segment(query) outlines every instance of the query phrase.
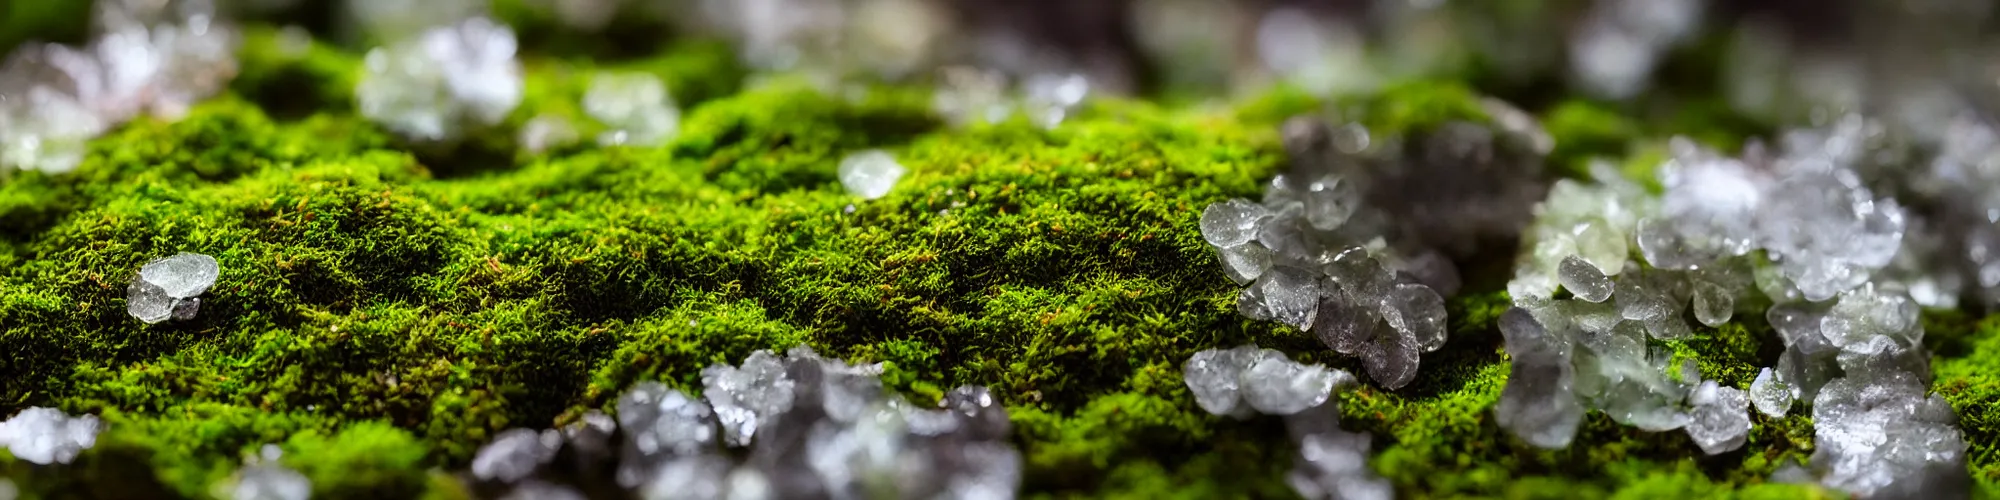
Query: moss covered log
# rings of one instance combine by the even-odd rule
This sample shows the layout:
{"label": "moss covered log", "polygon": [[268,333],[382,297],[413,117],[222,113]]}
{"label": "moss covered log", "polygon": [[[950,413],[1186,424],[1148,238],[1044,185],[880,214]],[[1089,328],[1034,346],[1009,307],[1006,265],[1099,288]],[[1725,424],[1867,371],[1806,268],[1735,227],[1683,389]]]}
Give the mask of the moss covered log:
{"label": "moss covered log", "polygon": [[[1285,161],[1276,126],[1283,117],[1332,105],[1381,134],[1419,133],[1450,120],[1484,120],[1473,91],[1453,83],[1417,82],[1326,103],[1283,89],[1223,110],[1166,109],[1134,101],[1101,100],[1053,131],[1020,121],[961,129],[943,126],[923,89],[885,87],[830,94],[787,80],[739,89],[742,73],[723,47],[681,44],[654,58],[607,65],[531,59],[527,101],[504,125],[448,147],[406,145],[351,112],[357,55],[317,43],[280,51],[276,32],[254,32],[233,90],[172,124],[143,118],[97,141],[75,174],[12,173],[0,189],[0,413],[40,405],[102,416],[108,429],[74,465],[36,466],[0,453],[0,469],[32,497],[204,497],[259,445],[277,443],[323,498],[466,498],[453,474],[499,429],[561,425],[647,379],[698,392],[701,367],[739,360],[753,350],[807,345],[850,361],[886,363],[886,383],[920,401],[960,384],[987,384],[1009,407],[1027,467],[1022,490],[1029,496],[1167,498],[1287,497],[1292,447],[1275,417],[1238,421],[1202,412],[1181,381],[1180,364],[1196,350],[1256,342],[1305,361],[1357,369],[1306,333],[1237,315],[1232,287],[1195,227],[1202,207],[1232,197],[1253,197]],[[1570,450],[1540,451],[1510,438],[1490,414],[1509,372],[1494,321],[1509,304],[1500,280],[1475,280],[1450,304],[1452,338],[1400,392],[1364,387],[1341,397],[1346,425],[1376,437],[1372,466],[1408,498],[1825,498],[1837,493],[1765,481],[1784,459],[1804,460],[1813,445],[1809,415],[1754,419],[1746,448],[1707,458],[1682,432],[1645,433],[1592,413]],[[581,118],[576,103],[591,69],[649,71],[664,78],[688,112],[678,138],[660,149],[569,147],[538,155],[522,154],[509,130],[540,114]],[[1980,494],[2000,495],[2000,319],[1939,310],[1926,315],[1940,390],[1960,412]],[[1624,158],[1643,177],[1669,130],[1643,127],[1593,103],[1567,102],[1538,111],[1559,144],[1549,170],[1576,174],[1590,157]],[[147,326],[125,314],[125,285],[144,261],[182,251],[215,255],[223,270],[196,320]],[[1783,348],[1759,314],[1671,343],[1719,382],[1741,388]],[[845,193],[834,176],[840,156],[866,147],[891,150],[911,172],[886,198],[864,202]],[[1497,253],[1470,267],[1504,269],[1514,256]]]}

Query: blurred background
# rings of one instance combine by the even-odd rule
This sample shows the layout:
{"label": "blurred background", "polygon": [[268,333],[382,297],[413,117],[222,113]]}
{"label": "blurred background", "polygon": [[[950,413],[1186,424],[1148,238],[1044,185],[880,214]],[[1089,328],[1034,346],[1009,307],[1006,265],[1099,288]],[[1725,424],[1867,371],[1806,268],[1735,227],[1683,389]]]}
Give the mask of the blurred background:
{"label": "blurred background", "polygon": [[[1360,91],[1412,77],[1471,81],[1476,89],[1534,111],[1573,96],[1613,102],[1632,112],[1657,112],[1656,108],[1697,107],[1768,123],[1804,120],[1830,109],[1863,111],[1912,124],[1942,120],[1937,113],[1971,105],[1992,108],[2000,91],[1993,2],[1978,0],[1526,0],[1499,2],[1438,0],[396,0],[99,0],[103,2],[209,7],[221,18],[295,28],[318,39],[358,50],[412,36],[425,28],[485,14],[515,29],[523,55],[614,60],[657,54],[663,46],[695,40],[725,40],[752,71],[802,71],[833,79],[877,79],[897,82],[942,80],[941,67],[972,66],[1018,81],[1047,73],[1085,75],[1092,93],[1135,95],[1177,103],[1235,97],[1281,83],[1315,94]],[[6,0],[0,3],[0,52],[34,41],[82,44],[94,34],[91,0]]]}

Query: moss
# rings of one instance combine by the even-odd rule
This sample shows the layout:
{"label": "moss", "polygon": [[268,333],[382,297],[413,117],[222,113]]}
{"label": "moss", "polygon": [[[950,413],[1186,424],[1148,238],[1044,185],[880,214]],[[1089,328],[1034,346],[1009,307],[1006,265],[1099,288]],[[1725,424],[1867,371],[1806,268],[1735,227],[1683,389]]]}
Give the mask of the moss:
{"label": "moss", "polygon": [[9,54],[18,46],[31,42],[76,43],[82,41],[89,32],[91,1],[16,1],[0,4],[0,54]]}
{"label": "moss", "polygon": [[[85,490],[105,496],[203,496],[261,444],[276,443],[326,498],[466,497],[441,471],[464,467],[477,446],[505,427],[547,427],[599,408],[637,380],[693,388],[702,366],[802,344],[849,360],[885,363],[887,384],[923,401],[959,384],[987,384],[1011,408],[1029,495],[1056,497],[1283,497],[1291,452],[1277,418],[1237,421],[1201,412],[1180,380],[1179,365],[1196,350],[1255,341],[1302,359],[1359,371],[1354,360],[1329,354],[1307,333],[1239,317],[1230,285],[1195,228],[1201,207],[1231,197],[1252,197],[1284,161],[1274,124],[1324,101],[1280,91],[1231,112],[1180,111],[1109,99],[1050,131],[1019,121],[961,129],[942,127],[922,90],[889,88],[833,97],[785,80],[737,91],[736,79],[699,77],[723,65],[709,51],[606,63],[531,59],[528,97],[508,122],[450,153],[411,149],[341,105],[355,55],[316,45],[301,58],[251,55],[233,92],[173,124],[143,119],[97,141],[75,175],[19,174],[0,188],[1,410],[41,405],[102,415],[109,427],[100,444],[70,467],[36,467],[0,457],[0,468],[35,494]],[[1572,449],[1543,452],[1516,442],[1490,420],[1508,369],[1494,321],[1510,302],[1497,286],[1480,285],[1451,300],[1453,342],[1425,359],[1420,377],[1400,392],[1366,388],[1341,396],[1345,425],[1377,436],[1372,466],[1408,497],[1678,497],[1811,498],[1825,491],[1763,483],[1779,461],[1809,453],[1811,428],[1804,415],[1758,422],[1747,449],[1707,458],[1681,433],[1642,433],[1593,414]],[[682,135],[661,149],[575,147],[538,155],[514,154],[506,130],[542,113],[579,117],[574,101],[599,66],[653,71],[689,90]],[[1994,322],[1933,317],[1940,388],[1962,412],[1982,487],[2000,483],[1993,460]],[[143,261],[180,250],[216,255],[224,270],[197,320],[145,326],[125,315],[124,284]],[[1485,120],[1472,91],[1449,82],[1414,82],[1331,103],[1381,133],[1400,134],[1451,120]],[[1667,346],[1697,360],[1705,375],[1739,387],[1771,360],[1769,329],[1754,315]],[[887,148],[911,171],[887,197],[865,202],[845,194],[834,175],[841,155],[864,148]],[[1584,154],[1615,154],[1625,130],[1588,108],[1549,121]],[[312,80],[305,114],[282,113],[287,79]]]}
{"label": "moss", "polygon": [[1568,178],[1589,179],[1589,162],[1600,159],[1607,160],[1624,157],[1632,142],[1638,138],[1639,128],[1625,117],[1610,109],[1589,101],[1570,99],[1546,112],[1543,125],[1555,140],[1555,148],[1550,155],[1551,166]]}

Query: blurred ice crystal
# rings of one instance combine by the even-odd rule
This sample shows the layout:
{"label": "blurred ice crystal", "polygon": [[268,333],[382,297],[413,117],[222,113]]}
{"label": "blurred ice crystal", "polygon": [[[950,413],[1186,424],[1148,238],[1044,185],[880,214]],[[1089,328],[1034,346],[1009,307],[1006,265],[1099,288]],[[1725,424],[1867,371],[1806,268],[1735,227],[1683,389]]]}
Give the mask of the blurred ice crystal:
{"label": "blurred ice crystal", "polygon": [[179,253],[172,256],[151,261],[141,268],[128,287],[128,313],[147,323],[158,323],[170,318],[183,320],[192,319],[200,303],[198,297],[214,284],[219,274],[219,265],[214,258],[203,254]]}
{"label": "blurred ice crystal", "polygon": [[1643,89],[1660,54],[1690,35],[1700,19],[1704,0],[1598,0],[1572,38],[1570,50],[1572,63],[1587,89],[1605,97],[1621,99],[1630,97]]}
{"label": "blurred ice crystal", "polygon": [[1342,20],[1320,16],[1297,7],[1281,7],[1266,12],[1259,22],[1255,34],[1256,52],[1266,67],[1281,78],[1315,94],[1323,95],[1342,90],[1353,90],[1370,84],[1366,76],[1371,72],[1362,70],[1366,58],[1363,41],[1354,27]]}
{"label": "blurred ice crystal", "polygon": [[1089,92],[1090,84],[1087,78],[1080,74],[1045,74],[1032,75],[1024,84],[1026,96],[1024,106],[1033,122],[1046,128],[1051,128],[1061,123],[1071,110],[1082,102]]}
{"label": "blurred ice crystal", "polygon": [[847,45],[843,51],[863,67],[886,79],[895,80],[915,73],[936,56],[939,47],[947,43],[950,27],[949,14],[941,4],[926,0],[859,0],[851,3],[851,17],[842,36]]}
{"label": "blurred ice crystal", "polygon": [[888,152],[880,150],[865,150],[847,155],[841,160],[837,168],[837,174],[840,181],[850,194],[866,199],[876,199],[887,195],[906,172],[905,168]]}
{"label": "blurred ice crystal", "polygon": [[93,447],[102,426],[96,416],[89,415],[71,417],[54,408],[31,407],[0,423],[0,445],[4,445],[14,458],[42,465],[72,462],[82,451]]}
{"label": "blurred ice crystal", "polygon": [[[808,348],[796,348],[783,355],[757,350],[739,366],[715,365],[704,371],[704,396],[715,408],[656,382],[641,383],[617,399],[617,426],[627,441],[616,467],[617,484],[646,499],[778,498],[809,497],[860,498],[882,493],[897,498],[1012,498],[1020,480],[1021,457],[1008,442],[1009,423],[1004,406],[984,387],[966,386],[950,390],[935,409],[912,404],[881,386],[881,365],[853,365],[820,357]],[[532,474],[515,485],[516,493],[545,483]],[[519,438],[502,438],[541,446],[542,440],[523,430]],[[719,446],[748,449],[742,453],[726,453]],[[577,447],[573,438],[561,446]],[[489,449],[505,448],[498,440]]]}
{"label": "blurred ice crystal", "polygon": [[245,460],[244,466],[237,471],[232,479],[219,487],[218,497],[234,500],[305,500],[310,498],[311,483],[304,475],[279,463],[282,453],[276,444],[266,444],[261,447],[258,455]]}
{"label": "blurred ice crystal", "polygon": [[432,28],[414,37],[371,50],[364,59],[364,72],[355,92],[361,114],[410,139],[422,141],[445,141],[457,138],[468,128],[499,124],[521,101],[523,89],[521,67],[515,59],[516,42],[511,29],[487,19],[475,17],[454,24]]}
{"label": "blurred ice crystal", "polygon": [[0,69],[0,168],[14,168],[59,173],[74,169],[82,159],[85,141],[147,110],[164,119],[177,119],[194,102],[219,92],[236,72],[234,53],[238,41],[234,28],[217,17],[211,4],[199,0],[175,1],[107,1],[96,4],[92,40],[84,47],[29,43],[15,50]]}
{"label": "blurred ice crystal", "polygon": [[567,119],[557,115],[546,114],[536,116],[524,124],[519,133],[518,141],[522,148],[532,153],[540,153],[576,143],[580,138],[575,126]]}
{"label": "blurred ice crystal", "polygon": [[559,433],[553,429],[540,431],[530,429],[516,428],[500,432],[490,443],[479,449],[471,464],[471,469],[474,476],[481,479],[512,483],[528,477],[539,467],[553,459],[562,442]]}
{"label": "blurred ice crystal", "polygon": [[597,139],[601,145],[657,146],[672,138],[678,131],[680,111],[675,105],[664,83],[653,74],[636,72],[602,72],[594,75],[582,101],[584,111],[608,128]]}

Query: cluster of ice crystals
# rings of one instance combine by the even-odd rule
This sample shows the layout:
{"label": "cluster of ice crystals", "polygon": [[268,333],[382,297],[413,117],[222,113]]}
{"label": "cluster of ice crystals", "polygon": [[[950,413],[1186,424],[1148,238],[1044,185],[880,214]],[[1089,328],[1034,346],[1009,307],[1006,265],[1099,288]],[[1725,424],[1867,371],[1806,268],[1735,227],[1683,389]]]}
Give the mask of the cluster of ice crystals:
{"label": "cluster of ice crystals", "polygon": [[1246,417],[1254,414],[1289,415],[1323,404],[1335,388],[1352,386],[1356,381],[1351,375],[1341,370],[1296,363],[1279,351],[1246,345],[1226,350],[1211,349],[1195,353],[1183,366],[1184,380],[1202,408],[1213,414]]}
{"label": "cluster of ice crystals", "polygon": [[305,500],[310,498],[311,483],[303,474],[282,465],[279,461],[282,456],[282,450],[275,444],[266,444],[261,447],[257,456],[246,458],[244,465],[228,480],[218,486],[217,497],[235,500]]}
{"label": "cluster of ice crystals", "polygon": [[1286,480],[1304,498],[1356,500],[1393,498],[1393,488],[1368,468],[1369,436],[1340,430],[1338,402],[1330,398],[1334,390],[1351,388],[1358,384],[1353,376],[1342,370],[1294,362],[1281,352],[1248,344],[1233,348],[1203,350],[1193,355],[1183,364],[1183,378],[1199,405],[1211,414],[1245,418],[1260,414],[1283,416],[1299,448],[1294,468]]}
{"label": "cluster of ice crystals", "polygon": [[524,87],[522,70],[516,58],[517,43],[511,28],[482,17],[472,17],[447,25],[433,27],[413,37],[394,41],[370,51],[364,59],[364,72],[355,92],[361,114],[408,138],[421,141],[447,141],[457,138],[469,127],[496,125],[520,103]]}
{"label": "cluster of ice crystals", "polygon": [[1003,122],[1018,113],[1024,114],[1033,123],[1044,128],[1055,128],[1084,103],[1092,88],[1090,80],[1083,74],[1066,72],[1042,72],[1029,75],[1022,79],[1018,90],[1010,89],[1008,76],[1000,71],[954,66],[941,69],[939,86],[933,93],[933,110],[953,124],[961,125]]}
{"label": "cluster of ice crystals", "polygon": [[[739,366],[716,365],[703,372],[704,399],[694,398],[658,383],[641,383],[617,398],[615,422],[598,414],[564,431],[509,430],[479,452],[472,473],[480,487],[505,488],[511,498],[583,498],[580,493],[556,479],[565,471],[551,468],[572,456],[586,477],[601,469],[583,464],[614,462],[614,483],[638,497],[650,499],[793,498],[1012,498],[1020,480],[1021,455],[1007,442],[1010,426],[1005,408],[984,388],[969,385],[949,391],[934,409],[917,406],[881,386],[879,365],[853,365],[823,358],[801,346],[782,356],[756,350]],[[616,458],[608,440],[617,436]]]}
{"label": "cluster of ice crystals", "polygon": [[702,378],[706,396],[713,407],[722,430],[723,442],[732,446],[745,446],[765,421],[789,410],[794,400],[796,383],[790,378],[783,360],[768,351],[756,351],[739,366],[716,365],[703,369]]}
{"label": "cluster of ice crystals", "polygon": [[906,169],[887,151],[870,149],[850,154],[843,158],[837,168],[837,177],[849,193],[864,199],[877,199],[887,195],[893,188],[896,182],[906,173]]}
{"label": "cluster of ice crystals", "polygon": [[[1862,497],[1893,498],[1946,496],[1961,486],[1964,444],[1949,406],[1924,387],[1930,376],[1916,294],[1956,294],[1910,261],[1909,250],[1932,251],[1945,246],[1932,236],[1911,244],[1912,219],[1893,199],[1877,197],[1861,178],[1889,157],[1879,124],[1850,115],[1818,128],[1788,130],[1775,154],[1753,142],[1740,158],[1726,157],[1677,139],[1661,172],[1664,191],[1657,199],[1604,175],[1593,185],[1559,182],[1540,208],[1510,291],[1519,307],[1501,319],[1515,367],[1496,411],[1500,424],[1532,445],[1566,447],[1584,410],[1596,409],[1622,423],[1650,431],[1683,428],[1703,451],[1713,454],[1741,447],[1750,426],[1749,406],[1772,418],[1784,417],[1796,400],[1811,404],[1817,444],[1809,479]],[[1774,367],[1761,369],[1746,391],[1698,380],[1699,372],[1671,378],[1671,357],[1647,340],[1672,340],[1691,334],[1685,316],[1714,327],[1730,320],[1740,304],[1764,302],[1774,303],[1763,315],[1786,347]],[[1636,251],[1645,262],[1620,262]]]}
{"label": "cluster of ice crystals", "polygon": [[[1526,443],[1545,448],[1564,448],[1571,442],[1585,412],[1594,409],[1621,423],[1652,432],[1683,429],[1708,453],[1720,453],[1740,446],[1748,431],[1748,397],[1740,390],[1701,380],[1690,359],[1676,366],[1669,351],[1648,346],[1647,337],[1662,338],[1657,318],[1635,319],[1633,310],[1619,311],[1610,304],[1573,300],[1555,300],[1528,307],[1516,307],[1503,314],[1500,325],[1514,369],[1495,409],[1497,422]],[[1643,308],[1659,315],[1667,314],[1663,308]],[[1683,324],[1672,335],[1684,335],[1687,327]]]}
{"label": "cluster of ice crystals", "polygon": [[680,114],[665,85],[659,78],[649,73],[629,72],[603,72],[595,75],[582,100],[583,110],[608,128],[597,138],[600,144],[609,145],[658,146],[674,136],[678,131]]}
{"label": "cluster of ice crystals", "polygon": [[[1292,168],[1271,181],[1260,202],[1233,198],[1207,206],[1200,215],[1199,228],[1204,240],[1216,249],[1226,277],[1246,287],[1239,293],[1238,310],[1249,318],[1280,322],[1312,333],[1337,352],[1362,358],[1371,378],[1388,389],[1400,388],[1415,378],[1422,353],[1441,349],[1448,337],[1444,298],[1457,290],[1461,280],[1450,256],[1475,254],[1478,249],[1465,242],[1510,234],[1530,220],[1529,206],[1540,197],[1539,158],[1547,144],[1535,138],[1540,129],[1523,118],[1493,127],[1457,122],[1412,139],[1426,146],[1423,153],[1405,157],[1396,146],[1403,138],[1373,137],[1357,123],[1334,127],[1316,119],[1301,117],[1289,121],[1283,130]],[[1497,112],[1512,109],[1494,101],[1486,103]]]}
{"label": "cluster of ice crystals", "polygon": [[96,3],[92,40],[83,47],[31,43],[20,46],[0,66],[0,167],[63,173],[74,168],[82,159],[85,141],[145,111],[169,120],[180,117],[192,103],[218,93],[237,72],[234,54],[238,38],[235,29],[218,18],[212,3],[198,0],[108,1]]}
{"label": "cluster of ice crystals", "polygon": [[151,324],[173,319],[183,321],[193,319],[198,312],[201,295],[214,284],[219,275],[219,265],[212,256],[184,252],[150,262],[142,267],[128,287],[128,313],[141,321]]}
{"label": "cluster of ice crystals", "polygon": [[86,415],[72,418],[56,408],[31,407],[0,423],[0,446],[5,446],[15,458],[38,464],[68,463],[84,450],[93,446],[102,427],[96,416]]}
{"label": "cluster of ice crystals", "polygon": [[[1914,180],[1916,195],[1937,208],[1926,228],[1913,223],[1904,248],[1909,258],[1898,257],[1904,285],[1918,302],[1928,307],[1954,307],[1959,294],[1967,290],[1975,291],[1979,304],[1989,308],[2000,304],[2000,131],[1989,119],[1964,113],[1950,120],[1937,146],[1938,154]],[[1901,171],[1885,173],[1885,177],[1911,177]]]}
{"label": "cluster of ice crystals", "polygon": [[1922,380],[1910,373],[1895,371],[1871,372],[1853,373],[1826,384],[1814,402],[1815,450],[1810,463],[1821,484],[1867,498],[1935,498],[1964,497],[1968,481],[1965,462],[1966,444],[1957,426],[1957,416],[1941,394],[1929,394]]}

